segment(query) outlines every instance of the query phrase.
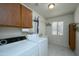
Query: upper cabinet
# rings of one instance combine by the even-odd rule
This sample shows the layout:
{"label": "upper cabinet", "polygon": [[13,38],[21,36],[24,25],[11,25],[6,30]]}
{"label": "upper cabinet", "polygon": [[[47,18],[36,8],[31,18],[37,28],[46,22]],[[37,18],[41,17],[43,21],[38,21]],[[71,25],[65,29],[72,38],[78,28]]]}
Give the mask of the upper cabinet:
{"label": "upper cabinet", "polygon": [[29,9],[25,7],[20,4],[13,3],[15,4],[9,3],[3,3],[5,4],[1,3],[0,6],[0,26],[6,26],[15,27],[28,28],[32,28],[32,13]]}
{"label": "upper cabinet", "polygon": [[32,27],[32,11],[27,8],[24,6],[20,7],[22,8],[22,27],[27,28],[25,27],[30,28]]}
{"label": "upper cabinet", "polygon": [[20,5],[18,4],[6,4],[8,3],[4,4],[1,3],[0,6],[0,25],[11,26],[20,26],[21,22],[20,24]]}

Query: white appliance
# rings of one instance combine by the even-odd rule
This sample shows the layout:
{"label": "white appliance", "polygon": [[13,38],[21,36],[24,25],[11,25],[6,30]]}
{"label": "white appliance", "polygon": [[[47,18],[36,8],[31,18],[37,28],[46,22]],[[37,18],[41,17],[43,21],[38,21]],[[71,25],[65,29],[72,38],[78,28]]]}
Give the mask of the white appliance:
{"label": "white appliance", "polygon": [[38,55],[41,56],[47,56],[48,54],[48,39],[47,38],[39,37],[39,35],[35,34],[31,35],[29,35],[27,36],[29,40],[35,43],[37,43],[38,47],[37,45],[38,51]]}
{"label": "white appliance", "polygon": [[37,56],[38,54],[37,44],[32,42],[28,40],[21,40],[23,41],[16,42],[9,44],[1,46],[0,47],[0,56]]}
{"label": "white appliance", "polygon": [[0,56],[47,56],[48,52],[48,39],[46,38],[41,38],[37,35],[28,35],[28,38],[27,39],[16,42],[4,45],[1,45],[0,48]]}

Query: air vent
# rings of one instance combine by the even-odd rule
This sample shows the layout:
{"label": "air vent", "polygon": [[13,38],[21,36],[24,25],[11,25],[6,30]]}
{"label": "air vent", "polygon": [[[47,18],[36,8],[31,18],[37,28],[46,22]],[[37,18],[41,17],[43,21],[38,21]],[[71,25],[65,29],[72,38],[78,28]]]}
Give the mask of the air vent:
{"label": "air vent", "polygon": [[46,26],[51,26],[51,24],[50,23],[46,23]]}

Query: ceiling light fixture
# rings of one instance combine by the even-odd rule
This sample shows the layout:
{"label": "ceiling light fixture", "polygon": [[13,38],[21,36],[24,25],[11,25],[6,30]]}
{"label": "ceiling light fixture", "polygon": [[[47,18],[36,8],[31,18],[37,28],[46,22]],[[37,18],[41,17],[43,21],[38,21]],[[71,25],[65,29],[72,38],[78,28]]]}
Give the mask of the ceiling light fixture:
{"label": "ceiling light fixture", "polygon": [[54,3],[50,3],[48,6],[48,7],[50,10],[54,8],[55,6],[55,4]]}

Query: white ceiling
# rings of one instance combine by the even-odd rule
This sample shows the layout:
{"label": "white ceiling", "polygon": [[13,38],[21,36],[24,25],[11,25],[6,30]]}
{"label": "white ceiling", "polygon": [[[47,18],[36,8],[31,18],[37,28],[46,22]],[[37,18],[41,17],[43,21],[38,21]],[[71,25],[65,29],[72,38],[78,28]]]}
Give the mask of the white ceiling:
{"label": "white ceiling", "polygon": [[37,3],[39,4],[35,3],[25,3],[25,5],[26,5],[38,12],[39,14],[46,18],[54,17],[67,14],[72,13],[74,12],[78,4],[76,3],[55,3],[55,8],[54,6],[53,10],[49,10],[48,7],[48,3]]}

